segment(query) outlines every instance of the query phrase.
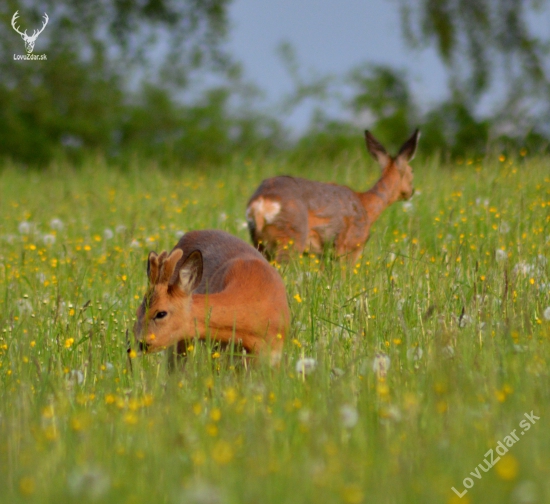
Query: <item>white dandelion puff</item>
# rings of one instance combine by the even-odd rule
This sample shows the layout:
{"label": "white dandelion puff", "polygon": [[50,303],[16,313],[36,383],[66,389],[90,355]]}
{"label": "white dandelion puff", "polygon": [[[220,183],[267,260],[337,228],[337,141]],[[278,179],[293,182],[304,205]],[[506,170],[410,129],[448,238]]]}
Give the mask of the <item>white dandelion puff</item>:
{"label": "white dandelion puff", "polygon": [[103,235],[105,239],[105,240],[109,240],[113,238],[114,236],[114,232],[109,228],[105,228],[107,229],[104,229]]}
{"label": "white dandelion puff", "polygon": [[544,319],[550,321],[550,306],[549,306],[544,310],[543,315]]}
{"label": "white dandelion puff", "polygon": [[316,369],[317,363],[314,358],[300,358],[296,363],[295,369],[298,374],[303,375],[307,375],[311,373]]}
{"label": "white dandelion puff", "polygon": [[417,347],[412,347],[407,350],[407,356],[408,360],[413,361],[420,361],[423,355],[423,351],[421,347],[419,346],[415,346]]}
{"label": "white dandelion puff", "polygon": [[377,353],[373,360],[372,368],[374,372],[378,375],[382,377],[386,375],[390,367],[391,362],[389,356],[383,353]]}
{"label": "white dandelion puff", "polygon": [[45,245],[49,246],[54,244],[56,240],[56,236],[52,234],[47,234],[43,236],[42,239]]}
{"label": "white dandelion puff", "polygon": [[95,501],[100,500],[108,491],[111,485],[109,476],[103,471],[97,468],[86,468],[75,470],[69,474],[67,481],[69,490],[72,495],[78,497],[83,497]]}
{"label": "white dandelion puff", "polygon": [[509,232],[510,230],[511,229],[509,224],[505,221],[501,221],[500,225],[499,226],[499,231],[501,234],[505,234]]}
{"label": "white dandelion puff", "polygon": [[353,405],[345,405],[341,406],[340,411],[340,419],[343,426],[348,429],[353,428],[357,424],[359,417],[358,411]]}
{"label": "white dandelion puff", "polygon": [[59,218],[55,218],[51,220],[49,224],[51,229],[58,231],[62,231],[64,228],[64,224]]}
{"label": "white dandelion puff", "polygon": [[82,371],[80,370],[76,370],[72,369],[67,375],[66,379],[69,386],[80,385],[83,383],[84,379],[84,375]]}
{"label": "white dandelion puff", "polygon": [[495,257],[498,262],[501,262],[506,260],[507,259],[507,255],[506,251],[501,249],[497,249],[495,252]]}
{"label": "white dandelion puff", "polygon": [[31,224],[27,221],[22,221],[18,226],[18,230],[20,234],[26,234],[24,235],[30,234],[31,230]]}

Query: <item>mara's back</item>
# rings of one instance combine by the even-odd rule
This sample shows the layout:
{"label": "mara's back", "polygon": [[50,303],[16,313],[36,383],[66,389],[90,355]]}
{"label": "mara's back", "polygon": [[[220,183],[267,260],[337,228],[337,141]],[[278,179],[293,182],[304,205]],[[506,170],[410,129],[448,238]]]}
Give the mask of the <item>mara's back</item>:
{"label": "mara's back", "polygon": [[193,251],[197,250],[201,252],[203,260],[203,277],[195,292],[201,294],[208,292],[213,293],[220,292],[225,286],[225,273],[233,262],[237,260],[252,261],[260,261],[270,268],[269,264],[261,254],[250,245],[238,238],[226,232],[219,230],[199,230],[188,232],[181,238],[174,248],[182,249],[184,258],[188,257]]}
{"label": "mara's back", "polygon": [[316,212],[320,211],[333,215],[335,211],[346,214],[361,211],[362,207],[359,198],[353,190],[346,186],[320,182],[292,176],[278,176],[261,181],[260,185],[250,199],[249,204],[260,196],[277,200],[282,203],[294,201],[301,201],[307,209]]}

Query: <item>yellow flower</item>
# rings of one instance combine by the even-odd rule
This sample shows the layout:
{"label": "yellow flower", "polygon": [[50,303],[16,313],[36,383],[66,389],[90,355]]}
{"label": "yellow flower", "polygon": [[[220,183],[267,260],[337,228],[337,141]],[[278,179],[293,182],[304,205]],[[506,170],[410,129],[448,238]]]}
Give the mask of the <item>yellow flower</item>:
{"label": "yellow flower", "polygon": [[230,443],[226,441],[220,440],[214,447],[212,453],[212,457],[215,462],[221,465],[224,465],[228,463],[233,459],[234,453],[233,449]]}
{"label": "yellow flower", "polygon": [[519,464],[517,460],[514,456],[510,454],[505,454],[501,459],[496,465],[496,471],[498,475],[501,479],[509,481],[515,479],[518,473]]}
{"label": "yellow flower", "polygon": [[356,484],[347,485],[342,489],[341,494],[343,501],[350,504],[360,504],[364,499],[364,493],[360,486]]}
{"label": "yellow flower", "polygon": [[69,338],[65,340],[64,346],[65,348],[69,348],[73,345],[74,341],[74,338]]}
{"label": "yellow flower", "polygon": [[218,422],[221,418],[221,410],[218,408],[213,408],[210,414],[210,418],[215,422]]}
{"label": "yellow flower", "polygon": [[24,477],[20,479],[19,486],[20,491],[22,495],[29,496],[33,494],[35,490],[35,484],[33,478],[29,477]]}
{"label": "yellow flower", "polygon": [[302,300],[299,294],[296,294],[294,297],[295,300],[299,303],[303,302],[302,301]]}

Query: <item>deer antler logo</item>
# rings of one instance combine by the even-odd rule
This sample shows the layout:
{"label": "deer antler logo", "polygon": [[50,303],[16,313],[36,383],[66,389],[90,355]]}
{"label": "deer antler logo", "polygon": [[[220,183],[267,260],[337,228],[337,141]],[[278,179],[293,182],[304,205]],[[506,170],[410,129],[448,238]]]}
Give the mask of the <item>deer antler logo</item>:
{"label": "deer antler logo", "polygon": [[25,43],[25,48],[28,54],[32,54],[34,47],[35,42],[37,38],[46,26],[49,20],[48,16],[45,12],[43,17],[44,19],[42,27],[40,30],[34,30],[31,36],[27,35],[27,29],[23,32],[20,31],[18,26],[15,25],[16,21],[19,16],[18,11],[16,11],[12,18],[11,24],[14,30],[19,34],[20,34]]}

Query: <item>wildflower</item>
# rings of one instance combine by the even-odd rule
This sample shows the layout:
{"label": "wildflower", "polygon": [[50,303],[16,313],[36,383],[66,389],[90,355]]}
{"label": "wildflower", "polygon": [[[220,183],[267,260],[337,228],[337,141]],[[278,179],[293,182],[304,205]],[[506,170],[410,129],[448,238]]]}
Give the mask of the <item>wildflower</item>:
{"label": "wildflower", "polygon": [[107,492],[112,484],[108,474],[97,468],[86,468],[84,469],[76,469],[71,473],[69,475],[67,479],[69,490],[74,496],[79,496],[88,498],[93,501],[100,500]]}
{"label": "wildflower", "polygon": [[302,300],[299,294],[297,292],[297,294],[293,296],[295,300],[299,303],[303,302],[302,301]]}
{"label": "wildflower", "polygon": [[411,201],[407,201],[402,204],[402,206],[404,211],[407,212],[410,210],[412,210],[414,207],[414,205]]}
{"label": "wildflower", "polygon": [[69,386],[71,386],[76,385],[74,384],[80,385],[83,383],[84,379],[84,375],[82,371],[78,370],[71,370],[67,375],[66,379]]}
{"label": "wildflower", "polygon": [[55,218],[51,220],[49,224],[51,229],[59,231],[62,231],[64,228],[64,224],[59,218]]}
{"label": "wildflower", "polygon": [[111,229],[107,228],[106,228],[103,233],[105,240],[109,240],[113,238],[114,237],[114,233]]}
{"label": "wildflower", "polygon": [[316,369],[317,363],[315,359],[311,358],[302,358],[297,361],[295,369],[297,373],[303,376],[311,373]]}
{"label": "wildflower", "polygon": [[458,324],[460,328],[463,328],[472,323],[472,319],[473,318],[468,315],[464,314],[459,318]]}
{"label": "wildflower", "polygon": [[18,230],[20,234],[29,234],[31,231],[31,224],[27,221],[22,221],[18,226]]}
{"label": "wildflower", "polygon": [[344,487],[341,491],[341,495],[344,502],[348,504],[361,504],[364,500],[364,493],[360,486],[356,484],[349,484]]}
{"label": "wildflower", "polygon": [[416,347],[412,347],[407,350],[407,356],[408,360],[413,361],[417,361],[421,360],[423,353],[423,349],[419,346],[414,346]]}
{"label": "wildflower", "polygon": [[27,496],[29,496],[33,494],[35,490],[35,483],[33,478],[31,477],[24,477],[20,479],[19,485],[19,489],[22,495]]}
{"label": "wildflower", "polygon": [[42,237],[42,239],[43,241],[46,246],[52,245],[55,243],[56,239],[55,235],[51,234],[47,234]]}
{"label": "wildflower", "polygon": [[498,463],[497,463],[495,468],[498,476],[504,480],[512,480],[516,478],[518,471],[519,464],[516,458],[512,455],[508,453],[504,455]]}
{"label": "wildflower", "polygon": [[212,458],[217,464],[222,465],[228,464],[233,458],[233,449],[231,446],[231,444],[226,441],[218,441],[214,447],[212,451]]}
{"label": "wildflower", "polygon": [[499,262],[505,261],[507,258],[507,254],[504,250],[500,249],[497,249],[495,253],[496,260]]}
{"label": "wildflower", "polygon": [[372,368],[375,373],[379,376],[382,377],[386,376],[387,372],[390,367],[390,360],[389,356],[383,353],[377,353],[374,358]]}
{"label": "wildflower", "polygon": [[133,239],[130,244],[130,247],[136,249],[141,247],[141,245],[139,241],[135,239]]}
{"label": "wildflower", "polygon": [[543,315],[544,319],[550,321],[550,306],[549,306],[544,310]]}
{"label": "wildflower", "polygon": [[64,346],[65,348],[69,348],[73,345],[74,341],[74,338],[69,338],[65,340]]}
{"label": "wildflower", "polygon": [[350,405],[343,405],[340,409],[340,417],[343,427],[348,428],[348,429],[353,427],[357,424],[359,417],[358,411],[354,406]]}

